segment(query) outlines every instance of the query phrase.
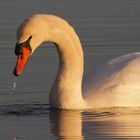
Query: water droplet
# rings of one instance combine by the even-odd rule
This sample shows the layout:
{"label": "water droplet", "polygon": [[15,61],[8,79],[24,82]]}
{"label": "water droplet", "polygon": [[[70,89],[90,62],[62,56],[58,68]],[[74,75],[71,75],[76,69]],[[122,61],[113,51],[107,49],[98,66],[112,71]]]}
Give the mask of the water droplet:
{"label": "water droplet", "polygon": [[12,87],[10,94],[13,94],[16,88],[16,78],[15,76]]}
{"label": "water droplet", "polygon": [[12,137],[12,140],[16,140],[16,136],[15,133]]}
{"label": "water droplet", "polygon": [[15,90],[16,86],[16,81],[14,81],[12,89],[12,91]]}

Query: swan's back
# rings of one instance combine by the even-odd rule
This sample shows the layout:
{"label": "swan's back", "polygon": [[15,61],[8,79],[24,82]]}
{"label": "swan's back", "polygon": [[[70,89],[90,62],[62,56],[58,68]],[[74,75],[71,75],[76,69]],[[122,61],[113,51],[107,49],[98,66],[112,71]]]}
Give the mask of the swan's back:
{"label": "swan's back", "polygon": [[92,95],[94,99],[94,106],[97,107],[99,106],[104,107],[109,106],[107,107],[116,106],[140,106],[140,54],[138,51],[137,53],[133,53],[119,57],[110,61],[104,65],[99,68],[95,74],[92,73],[90,74],[86,84],[87,87],[86,92],[87,92],[86,97],[89,101]]}

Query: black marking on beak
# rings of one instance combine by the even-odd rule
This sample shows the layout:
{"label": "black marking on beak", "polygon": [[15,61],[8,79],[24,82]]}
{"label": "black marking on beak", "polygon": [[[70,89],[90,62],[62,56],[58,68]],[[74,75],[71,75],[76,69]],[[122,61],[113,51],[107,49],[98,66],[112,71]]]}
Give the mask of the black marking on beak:
{"label": "black marking on beak", "polygon": [[29,49],[31,52],[32,50],[30,45],[30,41],[32,37],[31,35],[25,42],[21,43],[17,43],[15,47],[15,54],[18,55],[22,54],[22,49],[23,47]]}
{"label": "black marking on beak", "polygon": [[13,75],[15,76],[20,76],[18,75],[17,75],[16,68],[14,68]]}

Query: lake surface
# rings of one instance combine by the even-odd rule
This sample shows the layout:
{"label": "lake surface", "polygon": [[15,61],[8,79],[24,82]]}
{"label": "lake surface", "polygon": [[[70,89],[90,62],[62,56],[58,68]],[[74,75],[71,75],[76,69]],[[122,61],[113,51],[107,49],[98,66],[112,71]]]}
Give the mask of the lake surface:
{"label": "lake surface", "polygon": [[96,70],[101,65],[107,61],[121,55],[130,53],[140,51],[140,0],[134,0],[75,0],[68,1],[60,0],[49,1],[43,0],[38,1],[34,0],[23,1],[15,0],[13,1],[9,0],[0,1],[0,79],[0,139],[5,140],[17,139],[22,140],[59,140],[57,139],[66,140],[92,140],[97,139],[101,140],[118,139],[140,139],[140,108],[113,108],[84,111],[69,111],[63,110],[61,111],[49,109],[48,98],[49,90],[52,84],[56,74],[58,65],[58,55],[55,47],[51,44],[43,44],[30,59],[26,68],[22,76],[16,79],[17,83],[16,91],[14,89],[14,94],[10,95],[13,84],[14,78],[12,74],[16,61],[16,57],[14,54],[14,49],[16,42],[16,30],[25,17],[38,13],[45,13],[54,14],[62,17],[68,21],[73,25],[81,40],[85,56],[85,76],[92,70]]}

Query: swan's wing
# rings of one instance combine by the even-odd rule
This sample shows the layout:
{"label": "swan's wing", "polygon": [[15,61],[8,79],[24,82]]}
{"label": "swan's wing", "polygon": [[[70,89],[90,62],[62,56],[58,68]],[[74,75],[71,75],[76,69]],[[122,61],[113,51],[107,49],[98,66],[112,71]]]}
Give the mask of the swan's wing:
{"label": "swan's wing", "polygon": [[[103,99],[103,98],[106,99],[111,97],[112,102],[115,101],[119,100],[121,99],[123,103],[123,97],[124,97],[126,101],[127,97],[130,99],[137,96],[140,101],[140,53],[133,53],[131,54],[125,55],[117,58],[110,61],[106,64],[102,66],[92,75],[92,73],[88,76],[87,80],[85,83],[84,88],[85,86],[84,92],[86,92],[85,94],[85,98],[97,97],[98,96]],[[140,103],[138,100],[139,104],[140,104]],[[138,93],[138,97],[137,95]]]}

